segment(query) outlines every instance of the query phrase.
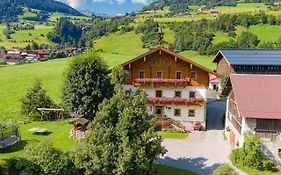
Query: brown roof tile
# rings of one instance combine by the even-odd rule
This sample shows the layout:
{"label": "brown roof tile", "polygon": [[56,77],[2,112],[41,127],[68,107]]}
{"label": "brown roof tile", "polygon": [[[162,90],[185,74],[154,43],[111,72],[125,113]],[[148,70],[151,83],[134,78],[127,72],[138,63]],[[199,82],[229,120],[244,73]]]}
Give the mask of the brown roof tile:
{"label": "brown roof tile", "polygon": [[238,109],[241,117],[250,118],[278,119],[281,119],[281,92],[280,94],[281,86],[281,75],[245,75],[232,74],[230,77],[235,97]]}

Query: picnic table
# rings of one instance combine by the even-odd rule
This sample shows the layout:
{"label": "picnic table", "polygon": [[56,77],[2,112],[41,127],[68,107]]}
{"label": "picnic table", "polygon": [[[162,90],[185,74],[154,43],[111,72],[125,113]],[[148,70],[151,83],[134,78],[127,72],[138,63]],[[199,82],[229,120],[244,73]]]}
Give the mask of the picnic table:
{"label": "picnic table", "polygon": [[47,131],[49,129],[45,128],[39,128],[33,127],[35,128],[32,128],[28,130],[29,132],[38,133],[43,133]]}

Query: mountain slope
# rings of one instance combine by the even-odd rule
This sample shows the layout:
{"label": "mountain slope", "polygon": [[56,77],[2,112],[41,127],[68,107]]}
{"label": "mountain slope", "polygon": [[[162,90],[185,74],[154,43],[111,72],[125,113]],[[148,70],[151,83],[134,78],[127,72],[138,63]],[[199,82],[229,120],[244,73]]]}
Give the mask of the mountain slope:
{"label": "mountain slope", "polygon": [[35,9],[47,12],[59,12],[72,15],[83,15],[82,13],[67,5],[62,2],[61,2],[54,0],[1,0],[0,3],[0,22],[14,21],[17,19],[17,15],[21,15],[23,12],[22,8],[25,7],[33,9]]}

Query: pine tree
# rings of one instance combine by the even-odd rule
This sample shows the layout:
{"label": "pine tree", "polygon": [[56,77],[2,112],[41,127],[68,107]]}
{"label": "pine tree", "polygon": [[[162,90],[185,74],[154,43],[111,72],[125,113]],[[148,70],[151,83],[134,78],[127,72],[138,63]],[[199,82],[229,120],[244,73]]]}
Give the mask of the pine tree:
{"label": "pine tree", "polygon": [[31,88],[27,90],[27,92],[25,96],[22,100],[21,109],[22,114],[24,114],[34,118],[34,119],[38,119],[38,118],[40,115],[39,111],[36,109],[41,108],[49,108],[54,106],[54,104],[50,98],[50,97],[47,96],[46,92],[42,87],[41,81],[38,79],[36,79],[34,84]]}

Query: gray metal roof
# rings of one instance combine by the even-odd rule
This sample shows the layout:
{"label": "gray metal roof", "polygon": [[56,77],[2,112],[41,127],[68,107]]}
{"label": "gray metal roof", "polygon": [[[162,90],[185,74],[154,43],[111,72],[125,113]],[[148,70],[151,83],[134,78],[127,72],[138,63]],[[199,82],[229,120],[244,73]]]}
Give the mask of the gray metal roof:
{"label": "gray metal roof", "polygon": [[281,65],[281,49],[223,49],[219,51],[227,60],[231,65]]}

